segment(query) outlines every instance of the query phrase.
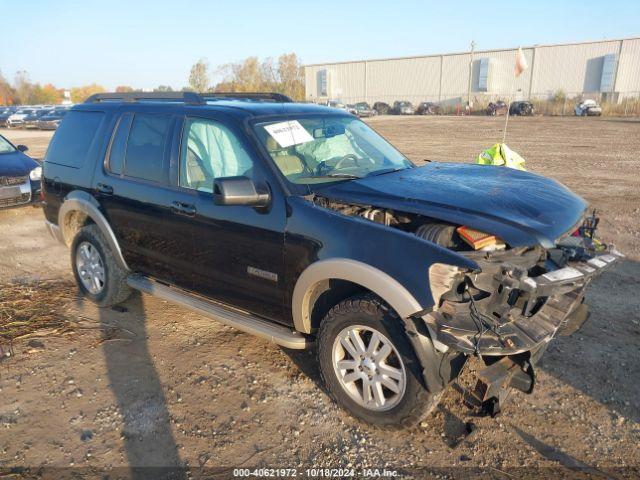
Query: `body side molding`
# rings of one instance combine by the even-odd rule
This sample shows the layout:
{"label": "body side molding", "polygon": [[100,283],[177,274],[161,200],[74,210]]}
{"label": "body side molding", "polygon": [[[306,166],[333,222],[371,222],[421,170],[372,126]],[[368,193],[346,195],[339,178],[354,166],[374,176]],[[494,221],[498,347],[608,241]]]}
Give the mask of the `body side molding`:
{"label": "body side molding", "polygon": [[315,262],[306,268],[297,280],[293,293],[292,306],[294,325],[297,331],[304,333],[311,333],[310,303],[315,293],[315,287],[329,280],[343,280],[352,282],[366,288],[376,294],[391,306],[400,317],[404,319],[424,309],[408,290],[403,287],[397,280],[380,270],[362,262],[346,258],[333,258]]}
{"label": "body side molding", "polygon": [[113,252],[116,260],[120,266],[127,270],[130,270],[122,254],[119,244],[115,235],[107,220],[99,209],[99,204],[89,193],[82,191],[75,191],[67,195],[59,210],[58,217],[58,225],[65,244],[70,246],[73,239],[72,234],[68,220],[68,216],[75,211],[80,211],[92,219],[99,228]]}

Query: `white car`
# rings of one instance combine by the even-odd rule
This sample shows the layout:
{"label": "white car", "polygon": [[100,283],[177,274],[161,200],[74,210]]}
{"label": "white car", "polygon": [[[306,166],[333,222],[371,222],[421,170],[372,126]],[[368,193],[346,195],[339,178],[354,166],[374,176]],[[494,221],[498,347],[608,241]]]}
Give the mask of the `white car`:
{"label": "white car", "polygon": [[28,108],[30,109],[22,109],[18,110],[7,119],[7,127],[10,128],[23,125],[25,118],[29,115],[35,112],[35,109]]}
{"label": "white car", "polygon": [[602,110],[595,100],[588,99],[581,102],[575,106],[574,111],[575,116],[599,116],[602,114]]}
{"label": "white car", "polygon": [[337,108],[345,111],[349,111],[347,106],[343,103],[337,100],[329,100],[325,105],[333,108]]}

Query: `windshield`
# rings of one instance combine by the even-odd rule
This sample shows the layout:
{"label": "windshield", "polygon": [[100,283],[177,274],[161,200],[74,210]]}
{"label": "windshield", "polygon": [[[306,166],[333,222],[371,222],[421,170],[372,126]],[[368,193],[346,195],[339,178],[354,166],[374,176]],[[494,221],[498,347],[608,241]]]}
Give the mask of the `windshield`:
{"label": "windshield", "polygon": [[0,154],[11,153],[15,151],[15,149],[4,137],[0,136]]}
{"label": "windshield", "polygon": [[413,167],[412,163],[366,124],[355,118],[326,117],[322,118],[302,118],[295,120],[279,121],[257,124],[254,128],[259,138],[282,173],[290,182],[298,184],[316,184],[363,177]]}

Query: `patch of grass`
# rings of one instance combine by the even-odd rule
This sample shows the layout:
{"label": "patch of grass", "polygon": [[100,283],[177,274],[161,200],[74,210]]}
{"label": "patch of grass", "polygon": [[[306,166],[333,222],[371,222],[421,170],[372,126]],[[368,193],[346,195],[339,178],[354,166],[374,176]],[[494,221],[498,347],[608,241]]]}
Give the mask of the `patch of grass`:
{"label": "patch of grass", "polygon": [[37,336],[57,335],[67,333],[72,330],[72,321],[65,312],[70,304],[77,299],[77,289],[74,283],[68,280],[48,280],[33,282],[13,282],[0,284],[0,342],[5,341],[12,342],[16,340]]}

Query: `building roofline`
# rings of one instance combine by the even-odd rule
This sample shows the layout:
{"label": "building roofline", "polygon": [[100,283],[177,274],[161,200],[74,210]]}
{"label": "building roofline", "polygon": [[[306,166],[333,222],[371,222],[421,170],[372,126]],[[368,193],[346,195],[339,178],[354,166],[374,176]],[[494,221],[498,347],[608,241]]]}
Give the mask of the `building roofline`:
{"label": "building roofline", "polygon": [[[431,58],[445,56],[464,55],[468,55],[471,51],[459,51],[457,52],[452,52],[435,54],[417,55],[396,57],[376,58],[330,62],[307,64],[303,67],[327,66],[332,65],[355,63],[371,62],[395,60],[407,60],[421,58]],[[599,43],[620,42],[630,40],[640,40],[640,35],[633,37],[629,37],[613,39],[608,39],[574,42],[550,44],[538,44],[527,46],[521,46],[522,49],[544,48],[566,46],[581,45]],[[520,47],[513,47],[509,48],[504,48],[481,50],[474,51],[474,54],[481,54],[495,52],[501,52],[515,50]]]}

